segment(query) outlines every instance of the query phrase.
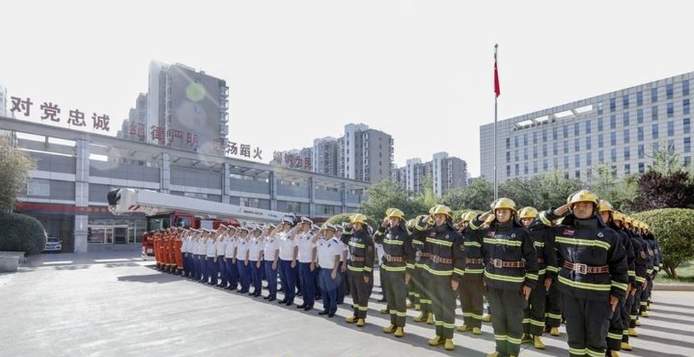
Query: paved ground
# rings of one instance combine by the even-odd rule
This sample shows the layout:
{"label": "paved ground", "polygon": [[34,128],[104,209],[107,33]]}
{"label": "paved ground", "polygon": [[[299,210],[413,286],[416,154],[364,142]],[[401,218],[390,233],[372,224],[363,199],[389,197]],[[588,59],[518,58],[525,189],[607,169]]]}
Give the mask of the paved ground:
{"label": "paved ground", "polygon": [[[84,256],[64,255],[49,255],[33,261],[31,267],[22,268],[18,273],[0,275],[0,356],[227,356],[231,355],[262,356],[407,356],[434,355],[481,356],[493,350],[493,337],[490,325],[484,325],[482,337],[457,334],[455,340],[457,347],[453,353],[427,347],[426,341],[433,335],[433,327],[414,323],[408,318],[407,337],[397,339],[380,331],[389,321],[377,311],[384,306],[372,300],[366,327],[360,329],[342,322],[350,312],[345,304],[338,310],[339,318],[329,319],[317,316],[315,311],[310,313],[207,286],[157,271],[129,252],[103,252]],[[643,319],[640,338],[633,339],[634,351],[622,356],[694,356],[694,292],[656,292],[651,318]],[[547,350],[540,352],[524,346],[521,356],[568,356],[564,338],[546,337]],[[377,286],[373,297],[380,298]]]}

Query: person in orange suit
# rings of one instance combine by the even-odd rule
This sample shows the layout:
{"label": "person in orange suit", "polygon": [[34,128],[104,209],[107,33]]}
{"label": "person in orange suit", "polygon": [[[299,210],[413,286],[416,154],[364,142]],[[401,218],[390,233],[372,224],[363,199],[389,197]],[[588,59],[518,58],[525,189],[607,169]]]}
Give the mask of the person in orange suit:
{"label": "person in orange suit", "polygon": [[161,236],[159,232],[152,232],[151,237],[152,235],[153,246],[155,258],[156,265],[157,269],[162,269],[161,250]]}

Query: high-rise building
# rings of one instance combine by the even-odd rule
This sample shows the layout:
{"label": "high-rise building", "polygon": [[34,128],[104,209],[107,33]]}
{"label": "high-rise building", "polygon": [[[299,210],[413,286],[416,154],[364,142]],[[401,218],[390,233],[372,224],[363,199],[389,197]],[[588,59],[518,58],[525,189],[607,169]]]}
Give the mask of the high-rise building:
{"label": "high-rise building", "polygon": [[405,190],[406,188],[407,167],[405,166],[398,168],[394,164],[391,170],[391,181],[398,185],[401,189]]}
{"label": "high-rise building", "polygon": [[393,138],[388,134],[378,130],[368,128],[365,124],[349,124],[345,126],[345,133],[343,137],[337,140],[339,149],[338,160],[341,167],[338,171],[338,175],[344,177],[372,183],[376,183],[391,178],[391,171],[393,159]]}
{"label": "high-rise building", "polygon": [[404,177],[402,187],[409,192],[417,194],[423,191],[425,183],[429,182],[427,178],[431,179],[432,190],[439,197],[454,188],[463,187],[467,185],[467,169],[466,162],[460,158],[448,156],[444,151],[433,155],[433,160],[423,163],[420,158],[408,159],[405,166],[396,170],[403,170]]}
{"label": "high-rise building", "polygon": [[121,129],[116,136],[130,140],[135,140],[145,142],[147,138],[147,104],[148,102],[146,94],[140,93],[137,98],[135,107],[129,110],[129,114],[127,119],[123,121]]}
{"label": "high-rise building", "polygon": [[[514,178],[525,178],[552,171],[562,171],[565,177],[576,178],[588,183],[597,175],[596,167],[606,165],[614,176],[620,177],[643,172],[653,159],[653,154],[661,150],[669,150],[679,156],[685,166],[690,166],[692,157],[691,112],[692,93],[690,87],[694,72],[679,75],[623,89],[503,120],[498,122],[496,151],[499,183]],[[494,124],[490,123],[480,126],[480,146],[481,176],[488,180],[494,180]]]}
{"label": "high-rise building", "polygon": [[7,116],[7,104],[8,106],[7,97],[7,91],[5,87],[0,84],[0,116]]}
{"label": "high-rise building", "polygon": [[339,148],[337,139],[332,137],[324,137],[326,138],[315,139],[314,142],[312,152],[312,163],[313,171],[319,173],[331,176],[338,176],[338,152]]}
{"label": "high-rise building", "polygon": [[[181,64],[174,64],[170,65],[152,61],[149,72],[149,90],[147,96],[147,119],[146,123],[147,142],[166,145],[178,148],[202,152],[219,154],[223,152],[228,140],[228,113],[229,107],[228,100],[229,88],[224,80],[211,76],[206,73]],[[157,135],[149,135],[152,131]]]}

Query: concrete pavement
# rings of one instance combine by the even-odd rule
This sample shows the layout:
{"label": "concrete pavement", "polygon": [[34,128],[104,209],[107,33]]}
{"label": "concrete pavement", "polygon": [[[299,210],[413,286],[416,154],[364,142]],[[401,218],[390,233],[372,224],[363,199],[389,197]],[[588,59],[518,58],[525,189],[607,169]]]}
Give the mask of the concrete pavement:
{"label": "concrete pavement", "polygon": [[[349,304],[341,305],[334,320],[316,315],[319,310],[308,312],[200,284],[186,279],[158,272],[131,252],[103,252],[85,255],[62,254],[43,256],[32,261],[30,266],[20,268],[18,273],[0,275],[0,299],[3,303],[0,315],[0,356],[227,356],[234,355],[257,356],[415,356],[433,355],[480,356],[495,349],[491,326],[485,323],[482,336],[455,334],[456,351],[449,353],[440,348],[429,348],[427,341],[433,334],[433,327],[412,322],[416,312],[410,310],[405,338],[399,339],[383,334],[380,330],[389,323],[388,317],[377,312],[385,306],[376,302],[381,290],[375,286],[366,327],[362,329],[344,323],[344,317],[350,315]],[[694,356],[694,294],[690,292],[657,291],[650,318],[642,318],[640,337],[632,339],[635,350],[622,356]],[[523,346],[522,356],[568,356],[566,341],[564,337],[545,337],[546,351],[537,351],[528,346]]]}

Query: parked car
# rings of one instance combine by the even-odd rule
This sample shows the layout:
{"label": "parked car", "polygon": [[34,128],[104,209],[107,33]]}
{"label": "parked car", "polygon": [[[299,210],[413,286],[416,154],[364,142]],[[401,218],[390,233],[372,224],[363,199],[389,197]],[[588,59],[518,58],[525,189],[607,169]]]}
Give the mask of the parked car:
{"label": "parked car", "polygon": [[57,252],[61,252],[62,250],[62,240],[56,237],[49,236],[46,240],[45,246],[43,251],[44,253]]}

